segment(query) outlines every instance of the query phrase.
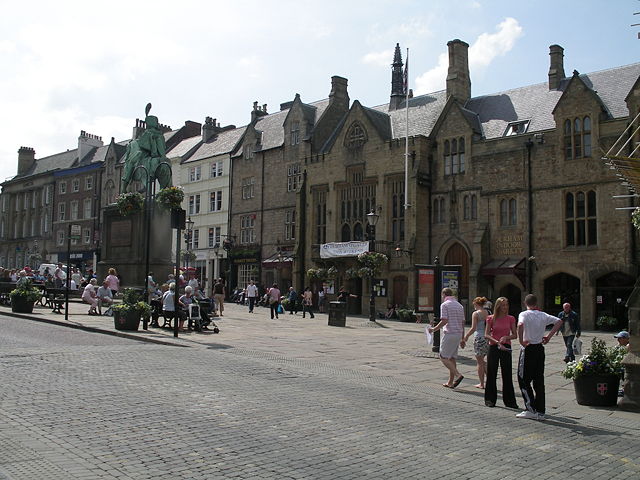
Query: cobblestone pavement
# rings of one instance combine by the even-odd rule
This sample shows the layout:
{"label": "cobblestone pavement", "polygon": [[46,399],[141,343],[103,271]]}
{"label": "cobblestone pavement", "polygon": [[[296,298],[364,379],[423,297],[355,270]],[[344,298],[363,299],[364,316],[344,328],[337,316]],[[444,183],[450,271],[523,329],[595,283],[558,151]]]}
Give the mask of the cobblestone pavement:
{"label": "cobblestone pavement", "polygon": [[[347,329],[327,328],[326,317],[300,327],[301,317],[272,322],[230,308],[221,322],[221,335],[186,335],[175,343],[189,348],[133,342],[129,345],[28,348],[3,348],[0,355],[0,440],[5,454],[0,459],[0,478],[16,479],[165,478],[209,479],[244,478],[474,478],[637,478],[640,474],[640,422],[637,415],[608,409],[569,408],[556,388],[550,398],[555,407],[546,423],[514,418],[514,410],[483,407],[480,394],[469,383],[457,392],[436,386],[445,373],[421,342],[420,325],[390,324],[376,329],[355,318]],[[151,330],[150,337],[172,342],[172,337]],[[386,370],[382,353],[390,353]],[[464,363],[470,376],[474,366]],[[403,360],[409,367],[395,368]]]}

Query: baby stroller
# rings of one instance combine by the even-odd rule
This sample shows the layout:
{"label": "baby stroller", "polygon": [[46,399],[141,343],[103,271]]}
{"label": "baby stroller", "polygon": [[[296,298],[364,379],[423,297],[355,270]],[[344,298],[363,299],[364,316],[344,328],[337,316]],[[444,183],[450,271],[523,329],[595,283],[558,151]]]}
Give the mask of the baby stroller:
{"label": "baby stroller", "polygon": [[194,330],[200,333],[203,329],[208,331],[208,325],[212,325],[213,329],[213,333],[219,333],[219,329],[215,322],[211,321],[203,308],[201,310],[201,305],[197,304],[189,304],[188,307],[188,318],[189,329],[193,325]]}

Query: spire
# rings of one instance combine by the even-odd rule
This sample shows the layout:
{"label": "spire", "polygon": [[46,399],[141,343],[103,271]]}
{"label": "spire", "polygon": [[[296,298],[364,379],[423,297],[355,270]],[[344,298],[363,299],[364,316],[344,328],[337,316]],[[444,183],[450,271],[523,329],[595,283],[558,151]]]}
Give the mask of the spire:
{"label": "spire", "polygon": [[404,88],[403,65],[399,43],[397,43],[395,49],[392,67],[391,97],[390,99],[389,110],[396,110],[403,100],[405,95]]}

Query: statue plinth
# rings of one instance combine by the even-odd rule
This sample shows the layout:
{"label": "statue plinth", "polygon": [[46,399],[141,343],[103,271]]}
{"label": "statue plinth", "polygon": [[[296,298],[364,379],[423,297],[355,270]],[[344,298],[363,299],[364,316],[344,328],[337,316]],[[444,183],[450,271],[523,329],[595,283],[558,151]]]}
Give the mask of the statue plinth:
{"label": "statue plinth", "polygon": [[[136,212],[124,218],[115,206],[109,206],[104,210],[101,246],[101,260],[98,264],[97,274],[99,279],[105,278],[109,268],[115,268],[121,277],[122,287],[144,288],[147,274],[145,266],[147,250],[147,236],[144,211]],[[170,213],[154,207],[150,223],[149,254],[149,266],[148,270],[154,272],[154,279],[162,281],[175,269],[171,259],[172,233],[170,218]]]}

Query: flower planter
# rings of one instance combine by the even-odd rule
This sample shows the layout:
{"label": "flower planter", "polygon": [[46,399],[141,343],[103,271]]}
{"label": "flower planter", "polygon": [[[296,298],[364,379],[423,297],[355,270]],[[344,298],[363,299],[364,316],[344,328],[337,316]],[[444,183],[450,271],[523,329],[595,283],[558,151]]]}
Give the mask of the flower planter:
{"label": "flower planter", "polygon": [[124,315],[118,311],[114,311],[114,324],[116,330],[121,330],[138,331],[141,318],[140,313],[136,311],[128,312]]}
{"label": "flower planter", "polygon": [[32,313],[35,302],[18,297],[14,297],[11,301],[12,312],[19,313]]}
{"label": "flower planter", "polygon": [[615,406],[617,403],[620,378],[616,375],[587,375],[574,379],[574,386],[577,403],[581,405],[594,406]]}

